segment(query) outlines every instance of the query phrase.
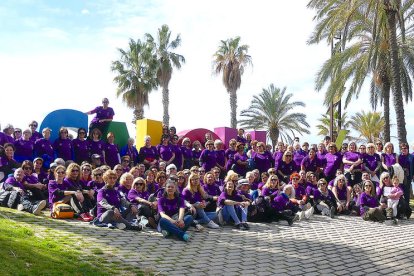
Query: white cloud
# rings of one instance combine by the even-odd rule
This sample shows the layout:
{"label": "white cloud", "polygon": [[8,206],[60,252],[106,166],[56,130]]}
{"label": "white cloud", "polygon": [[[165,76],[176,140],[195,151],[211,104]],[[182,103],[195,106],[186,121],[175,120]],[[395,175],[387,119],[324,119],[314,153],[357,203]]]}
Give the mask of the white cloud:
{"label": "white cloud", "polygon": [[90,14],[90,11],[87,9],[82,9],[81,12],[81,14],[86,15]]}

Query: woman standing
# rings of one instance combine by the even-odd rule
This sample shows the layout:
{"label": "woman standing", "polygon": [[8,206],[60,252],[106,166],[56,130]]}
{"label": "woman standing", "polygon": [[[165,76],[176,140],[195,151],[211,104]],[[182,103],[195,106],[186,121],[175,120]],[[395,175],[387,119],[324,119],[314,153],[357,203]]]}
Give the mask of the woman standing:
{"label": "woman standing", "polygon": [[351,188],[356,184],[361,182],[361,178],[362,174],[361,170],[362,168],[361,164],[363,162],[359,154],[356,150],[357,146],[355,142],[350,142],[348,147],[348,151],[344,153],[342,161],[344,165],[344,170],[346,179],[348,184],[351,185]]}
{"label": "woman standing", "polygon": [[168,165],[174,160],[175,156],[175,155],[170,146],[170,136],[168,135],[163,135],[162,138],[162,143],[157,146],[158,155],[159,157],[159,162],[165,162],[167,166]]}
{"label": "woman standing", "polygon": [[375,145],[372,143],[368,143],[366,146],[367,150],[365,156],[364,154],[363,160],[364,170],[370,174],[370,178],[378,183],[379,179],[379,175],[381,170],[382,163],[381,162],[381,158],[375,151]]}
{"label": "woman standing", "polygon": [[73,160],[73,148],[72,141],[69,139],[68,134],[68,129],[65,127],[61,127],[59,131],[59,137],[54,141],[53,146],[54,151],[56,159],[57,158],[61,158],[66,161],[69,160]]}
{"label": "woman standing", "polygon": [[[127,143],[128,144],[121,148],[120,152],[121,158],[128,157],[129,163],[127,164],[124,165],[126,166],[133,166],[139,162],[139,154],[135,146],[134,145],[134,139],[132,138],[128,138]],[[148,137],[150,136],[145,136]]]}
{"label": "woman standing", "polygon": [[158,212],[161,216],[158,226],[158,231],[162,233],[164,237],[168,237],[170,235],[174,235],[183,240],[184,241],[189,241],[190,237],[186,232],[189,227],[193,222],[193,219],[191,215],[184,216],[185,210],[185,204],[184,199],[182,199],[176,191],[176,187],[174,183],[170,182],[166,185],[164,193],[162,195],[158,200],[157,204],[158,208]]}
{"label": "woman standing", "polygon": [[262,142],[258,142],[256,151],[252,153],[252,159],[254,160],[255,168],[258,169],[260,174],[267,171],[271,166],[271,161],[272,163],[271,157],[265,149],[265,144]]}
{"label": "woman standing", "polygon": [[399,163],[398,159],[398,155],[394,152],[394,147],[392,143],[391,142],[387,142],[384,147],[384,153],[382,153],[381,158],[383,169],[387,171],[389,167],[397,163]]}
{"label": "woman standing", "polygon": [[301,166],[301,170],[303,170],[307,172],[314,172],[317,176],[319,172],[319,168],[321,167],[319,160],[316,155],[316,153],[312,147],[309,151],[308,156],[305,157],[302,161]]}
{"label": "woman standing", "polygon": [[226,164],[225,171],[227,171],[231,170],[232,165],[235,163],[234,158],[235,154],[237,153],[236,146],[237,143],[235,139],[231,139],[229,142],[229,147],[225,152],[225,157],[227,161]]}
{"label": "woman standing", "polygon": [[86,129],[82,128],[79,128],[77,134],[77,138],[75,138],[72,142],[74,154],[74,161],[80,165],[85,161],[89,161],[90,157],[89,150],[89,142],[86,138],[87,136]]}
{"label": "woman standing", "polygon": [[200,156],[200,167],[202,167],[205,171],[209,171],[214,167],[216,166],[217,162],[216,152],[214,150],[214,141],[212,140],[208,140],[205,144],[205,148],[202,152]]}
{"label": "woman standing", "polygon": [[238,174],[244,176],[246,173],[247,172],[248,158],[245,152],[244,151],[244,145],[238,142],[236,146],[237,152],[234,156],[234,162],[233,171]]}
{"label": "woman standing", "polygon": [[93,159],[93,155],[98,155],[101,163],[105,162],[104,161],[103,157],[104,155],[104,147],[105,143],[101,140],[102,134],[102,133],[99,129],[95,128],[90,132],[89,143],[91,159]]}
{"label": "woman standing", "polygon": [[54,159],[54,152],[53,147],[49,139],[50,139],[51,129],[49,128],[44,128],[42,131],[43,136],[44,137],[37,140],[34,145],[34,155],[38,157],[41,157],[44,161],[44,167],[47,168],[49,167],[50,163],[52,163]]}
{"label": "woman standing", "polygon": [[104,146],[104,161],[112,170],[116,165],[121,163],[121,160],[118,147],[119,146],[114,143],[115,141],[115,137],[113,133],[109,132],[107,135],[107,142]]}
{"label": "woman standing", "polygon": [[32,161],[33,160],[34,148],[34,142],[30,139],[32,135],[30,130],[28,129],[27,129],[23,131],[23,136],[18,140],[14,142],[15,150],[15,160],[20,163],[26,160]]}
{"label": "woman standing", "polygon": [[335,178],[337,170],[342,168],[342,157],[340,153],[338,152],[337,147],[335,143],[329,143],[328,146],[328,151],[325,156],[326,163],[325,167],[323,171],[325,178],[326,179],[328,183]]}
{"label": "woman standing", "polygon": [[183,169],[189,169],[193,166],[192,155],[191,140],[187,137],[185,137],[182,141],[181,151],[183,158]]}

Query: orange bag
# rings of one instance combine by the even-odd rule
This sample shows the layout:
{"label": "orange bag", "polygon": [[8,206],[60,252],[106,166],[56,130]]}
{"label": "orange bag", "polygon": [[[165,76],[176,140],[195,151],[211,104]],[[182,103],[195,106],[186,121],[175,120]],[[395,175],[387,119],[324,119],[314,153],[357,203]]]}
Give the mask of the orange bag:
{"label": "orange bag", "polygon": [[62,202],[55,202],[53,205],[52,215],[51,216],[56,219],[72,219],[74,216],[74,209],[69,205]]}

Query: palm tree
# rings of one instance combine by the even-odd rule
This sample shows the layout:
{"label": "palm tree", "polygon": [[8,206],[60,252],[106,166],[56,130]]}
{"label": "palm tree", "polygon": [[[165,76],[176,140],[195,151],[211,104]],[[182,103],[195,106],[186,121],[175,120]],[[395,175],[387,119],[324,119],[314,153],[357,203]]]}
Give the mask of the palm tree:
{"label": "palm tree", "polygon": [[249,46],[247,45],[239,45],[240,41],[240,37],[227,39],[226,41],[222,40],[220,45],[214,56],[214,72],[218,74],[222,73],[222,80],[225,87],[230,96],[230,105],[231,111],[230,115],[231,119],[231,127],[236,129],[237,125],[236,111],[237,113],[237,91],[240,87],[241,83],[241,76],[243,75],[245,66],[252,64],[251,60],[251,56],[247,54]]}
{"label": "palm tree", "polygon": [[[353,44],[342,52],[335,55],[327,61],[317,75],[317,90],[321,89],[327,81],[331,80],[326,96],[325,102],[330,102],[331,98],[341,97],[344,92],[345,82],[352,79],[346,99],[346,106],[354,96],[358,97],[366,76],[372,74],[370,94],[371,105],[375,109],[379,100],[384,106],[384,115],[386,123],[384,137],[386,141],[390,141],[389,101],[391,86],[394,81],[392,73],[391,48],[388,17],[380,1],[350,1],[328,0],[313,0],[307,5],[318,10],[317,18],[319,22],[309,43],[317,43],[322,39],[331,37],[332,33],[341,32],[346,39],[351,40]],[[399,10],[400,19],[399,52],[397,64],[402,81],[398,86],[402,92],[393,93],[395,103],[402,100],[402,95],[404,95],[406,102],[412,98],[411,79],[409,71],[413,71],[413,48],[406,43],[404,22],[408,20],[413,0],[406,0]],[[403,126],[399,130],[400,139],[405,139],[404,129],[405,128],[403,103],[395,104],[396,113],[400,113],[400,122]]]}
{"label": "palm tree", "polygon": [[384,119],[379,112],[370,112],[366,113],[363,111],[355,114],[351,119],[351,127],[359,133],[359,137],[366,142],[373,142],[381,137],[381,135],[384,129],[385,123]]}
{"label": "palm tree", "polygon": [[239,121],[242,126],[248,128],[256,130],[262,129],[267,131],[267,135],[272,142],[273,147],[275,146],[280,136],[281,136],[283,141],[292,142],[292,137],[296,136],[295,132],[301,134],[305,133],[309,134],[309,125],[306,121],[306,115],[302,113],[292,112],[295,108],[300,106],[305,107],[305,105],[302,101],[290,102],[293,94],[286,94],[286,87],[282,89],[276,87],[271,83],[267,89],[263,89],[261,94],[254,96],[252,101],[248,109],[241,111],[241,117],[246,118]]}
{"label": "palm tree", "polygon": [[[333,128],[338,134],[340,130],[346,130],[347,134],[346,139],[350,140],[351,137],[347,135],[349,134],[350,122],[348,119],[347,113],[345,111],[341,116],[341,129],[339,129],[338,124],[339,116],[339,112],[335,110],[334,115],[334,128]],[[330,116],[327,114],[322,114],[320,119],[319,117],[318,121],[321,123],[316,126],[319,131],[317,135],[324,136],[330,135]]]}
{"label": "palm tree", "polygon": [[170,41],[171,33],[169,29],[168,25],[163,25],[158,29],[157,38],[156,42],[153,37],[149,34],[145,34],[147,42],[153,46],[158,65],[157,76],[159,84],[162,88],[163,119],[163,124],[168,126],[170,117],[168,109],[169,107],[169,91],[168,87],[170,82],[173,70],[173,67],[180,69],[182,64],[186,62],[184,56],[171,52],[175,49],[181,44],[181,38],[179,34],[177,36],[174,40]]}
{"label": "palm tree", "polygon": [[144,106],[149,104],[148,95],[152,90],[156,88],[158,84],[156,74],[157,65],[152,54],[153,49],[149,44],[141,42],[138,38],[137,42],[130,38],[128,50],[118,49],[121,55],[120,59],[112,62],[111,70],[117,74],[113,81],[118,85],[116,96],[118,97],[122,97],[122,101],[130,108],[134,109],[133,113],[134,115],[132,123],[134,123],[138,120],[144,118]]}

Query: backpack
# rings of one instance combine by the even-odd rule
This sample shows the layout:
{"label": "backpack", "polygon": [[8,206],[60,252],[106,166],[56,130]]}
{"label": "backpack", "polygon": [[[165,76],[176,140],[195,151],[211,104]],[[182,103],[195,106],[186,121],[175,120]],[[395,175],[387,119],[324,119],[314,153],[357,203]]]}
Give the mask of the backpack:
{"label": "backpack", "polygon": [[52,218],[59,219],[72,219],[74,216],[74,209],[69,205],[62,202],[56,202],[53,204],[52,215],[51,213]]}
{"label": "backpack", "polygon": [[11,192],[12,191],[8,191],[2,190],[4,191],[0,191],[0,206],[3,207],[7,207],[7,205]]}

